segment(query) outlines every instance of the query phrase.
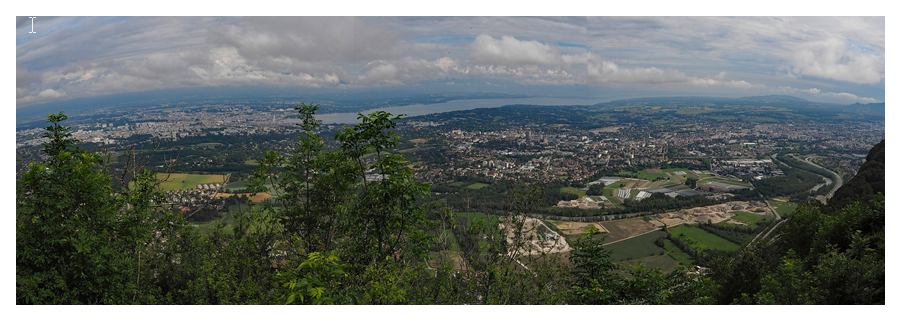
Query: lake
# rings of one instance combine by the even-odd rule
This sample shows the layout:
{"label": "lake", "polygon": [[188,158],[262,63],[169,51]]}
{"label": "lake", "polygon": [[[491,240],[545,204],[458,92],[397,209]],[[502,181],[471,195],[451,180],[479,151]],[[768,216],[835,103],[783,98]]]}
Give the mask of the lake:
{"label": "lake", "polygon": [[[509,105],[542,105],[549,106],[572,105],[590,105],[605,101],[601,99],[559,98],[544,98],[535,97],[531,98],[504,98],[482,99],[470,99],[454,100],[440,103],[428,104],[415,104],[400,106],[390,106],[382,108],[375,108],[362,111],[363,115],[380,110],[389,112],[393,114],[404,114],[409,117],[448,112],[484,108],[494,108]],[[317,115],[317,118],[327,124],[348,124],[357,123],[357,112],[348,112],[344,113],[327,113]]]}

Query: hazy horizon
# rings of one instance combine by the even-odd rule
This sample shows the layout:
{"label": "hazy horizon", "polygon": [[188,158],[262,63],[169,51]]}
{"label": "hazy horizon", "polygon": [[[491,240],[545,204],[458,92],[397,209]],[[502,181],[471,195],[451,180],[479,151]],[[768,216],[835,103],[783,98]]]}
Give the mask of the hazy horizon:
{"label": "hazy horizon", "polygon": [[423,94],[502,94],[541,97],[598,98],[613,99],[656,96],[711,96],[734,97],[781,94],[822,102],[843,103],[883,102],[884,98],[884,18],[823,17],[817,18],[762,17],[758,18],[621,17],[565,18],[519,17],[363,17],[244,18],[240,17],[133,17],[37,17],[34,22],[35,34],[31,34],[31,18],[17,17],[17,110],[46,104],[119,95],[211,88],[239,88],[245,98],[296,92],[296,96],[350,93],[377,93],[395,97]]}

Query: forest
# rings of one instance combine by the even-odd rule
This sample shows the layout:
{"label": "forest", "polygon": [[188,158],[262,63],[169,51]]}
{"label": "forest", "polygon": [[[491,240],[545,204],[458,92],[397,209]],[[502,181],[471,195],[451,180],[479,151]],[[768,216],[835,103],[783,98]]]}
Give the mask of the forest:
{"label": "forest", "polygon": [[[456,213],[430,195],[430,186],[415,179],[408,160],[396,150],[399,138],[394,129],[400,117],[382,111],[359,116],[359,124],[343,128],[332,137],[338,144],[325,144],[315,115],[319,105],[303,104],[295,107],[300,123],[293,147],[282,152],[266,151],[250,178],[252,191],[272,193],[275,201],[251,206],[210,230],[201,230],[161,205],[162,194],[151,170],[137,167],[120,169],[130,183],[117,185],[100,155],[78,147],[61,113],[48,115],[42,161],[34,161],[16,174],[16,303],[21,304],[885,304],[884,143],[875,146],[859,174],[835,194],[837,198],[825,205],[814,202],[802,203],[773,236],[733,253],[703,253],[708,274],[682,270],[667,273],[637,265],[615,264],[601,238],[588,234],[572,243],[573,250],[566,255],[529,256],[528,269],[517,263],[517,249],[522,236],[506,237],[492,221]],[[518,186],[505,196],[502,219],[518,224],[526,211],[533,208],[542,187]],[[434,254],[450,246],[449,236],[457,234],[466,259],[466,269]]]}

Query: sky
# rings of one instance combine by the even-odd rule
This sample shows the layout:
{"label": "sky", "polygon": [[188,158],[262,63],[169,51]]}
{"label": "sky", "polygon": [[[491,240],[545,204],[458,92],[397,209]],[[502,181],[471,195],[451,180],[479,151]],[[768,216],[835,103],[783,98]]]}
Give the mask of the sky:
{"label": "sky", "polygon": [[640,96],[685,95],[738,96],[784,94],[819,101],[842,103],[867,103],[884,101],[885,81],[885,22],[883,17],[412,17],[38,17],[33,21],[26,17],[16,17],[16,108],[71,99],[156,90],[199,87],[242,86],[299,88],[307,91],[344,89],[431,88],[549,96],[559,95],[620,98]]}

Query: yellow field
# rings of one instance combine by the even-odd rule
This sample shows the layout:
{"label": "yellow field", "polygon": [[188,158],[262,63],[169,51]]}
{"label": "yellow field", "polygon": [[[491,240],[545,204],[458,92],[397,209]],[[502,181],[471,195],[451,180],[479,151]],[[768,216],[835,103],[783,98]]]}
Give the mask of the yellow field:
{"label": "yellow field", "polygon": [[585,234],[588,230],[591,225],[600,232],[603,233],[608,233],[607,229],[602,225],[598,223],[592,222],[579,222],[559,221],[555,221],[547,220],[546,222],[550,223],[557,227],[563,234],[568,235],[581,235]]}
{"label": "yellow field", "polygon": [[200,174],[178,173],[157,173],[156,176],[157,180],[160,184],[160,188],[164,191],[175,190],[183,190],[192,189],[201,184],[209,184],[224,183],[229,175],[211,174]]}

